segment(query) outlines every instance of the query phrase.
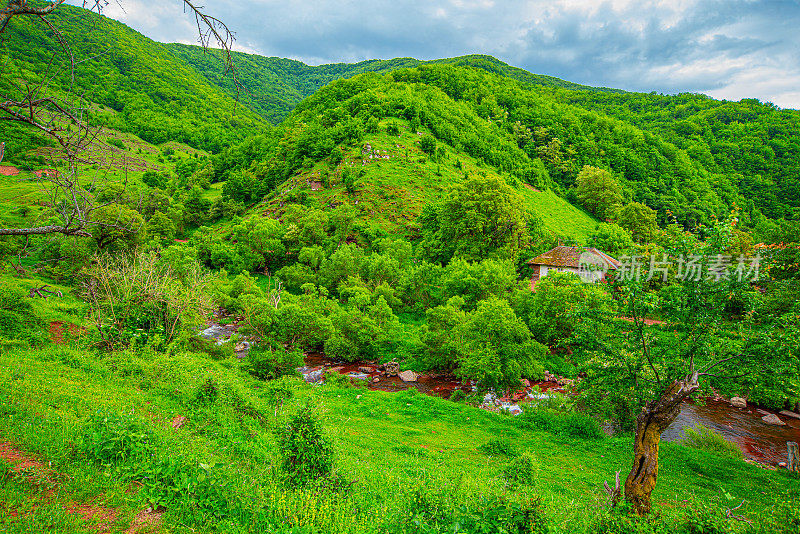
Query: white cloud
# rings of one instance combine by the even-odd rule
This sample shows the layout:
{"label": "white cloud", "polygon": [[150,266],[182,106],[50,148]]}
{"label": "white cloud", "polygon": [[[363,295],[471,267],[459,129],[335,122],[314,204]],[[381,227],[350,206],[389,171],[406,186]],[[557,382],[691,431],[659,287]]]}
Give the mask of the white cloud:
{"label": "white cloud", "polygon": [[[296,58],[312,64],[410,56],[425,59],[484,52],[536,73],[553,75],[584,84],[615,87],[631,90],[669,92],[694,91],[724,98],[754,97],[788,107],[800,107],[800,60],[796,52],[800,47],[800,4],[791,0],[373,0],[300,2],[296,0],[206,0],[207,12],[225,21],[238,37],[237,49],[267,55]],[[124,12],[111,3],[105,12],[159,41],[197,42],[193,20],[182,12],[180,0],[154,3],[143,0],[122,0]]]}

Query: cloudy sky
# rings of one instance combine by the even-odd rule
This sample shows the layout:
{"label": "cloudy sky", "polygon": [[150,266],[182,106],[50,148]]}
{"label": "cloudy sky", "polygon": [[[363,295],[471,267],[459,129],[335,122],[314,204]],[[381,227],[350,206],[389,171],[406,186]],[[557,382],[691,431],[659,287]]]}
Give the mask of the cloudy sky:
{"label": "cloudy sky", "polygon": [[[532,72],[551,75],[579,83],[649,92],[699,92],[726,99],[753,97],[785,107],[800,108],[800,0],[414,0],[320,0],[303,2],[292,0],[204,0],[206,12],[223,20],[237,35],[237,49],[269,56],[289,57],[313,64],[381,58],[410,57],[429,59],[475,53],[488,54]],[[119,0],[123,9],[111,2],[104,14],[122,21],[157,41],[196,43],[196,29],[179,1]]]}

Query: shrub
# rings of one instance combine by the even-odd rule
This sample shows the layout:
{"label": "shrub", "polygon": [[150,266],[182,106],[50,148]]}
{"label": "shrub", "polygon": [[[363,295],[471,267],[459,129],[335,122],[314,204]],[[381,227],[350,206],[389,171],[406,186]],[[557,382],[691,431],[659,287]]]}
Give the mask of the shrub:
{"label": "shrub", "polygon": [[703,425],[699,424],[694,428],[688,427],[684,429],[685,438],[682,442],[687,446],[699,449],[730,458],[739,459],[743,458],[743,453],[736,444],[725,439],[723,435]]}
{"label": "shrub", "polygon": [[262,395],[268,400],[270,404],[275,405],[282,403],[293,396],[295,388],[304,382],[294,377],[285,376],[272,381],[267,384],[262,391]]}
{"label": "shrub", "polygon": [[464,390],[460,389],[455,389],[452,393],[449,399],[454,402],[459,402],[463,401],[467,398],[467,394]]}
{"label": "shrub", "polygon": [[148,430],[144,429],[140,421],[131,412],[118,413],[99,411],[92,415],[85,429],[83,439],[83,450],[91,459],[103,465],[116,465],[132,458],[146,456],[151,450],[152,436]]}
{"label": "shrub", "polygon": [[582,439],[599,439],[605,437],[597,421],[586,415],[578,412],[561,413],[548,409],[525,409],[521,415],[514,419],[525,428],[532,428],[571,438]]}
{"label": "shrub", "polygon": [[529,454],[524,454],[512,460],[503,468],[503,477],[510,486],[523,485],[529,485],[535,483],[536,468],[537,468],[535,460]]}
{"label": "shrub", "polygon": [[399,136],[400,134],[400,129],[397,123],[393,121],[390,121],[386,126],[386,133],[389,135],[395,136]]}
{"label": "shrub", "polygon": [[531,499],[521,502],[509,502],[506,497],[480,497],[478,508],[471,510],[461,508],[454,518],[453,525],[446,530],[450,532],[498,532],[536,534],[542,534],[548,532],[547,522],[543,512],[543,507],[539,498]]}
{"label": "shrub", "polygon": [[297,375],[297,367],[303,366],[303,354],[300,350],[288,351],[281,348],[273,349],[272,347],[258,346],[251,349],[242,365],[242,369],[259,379],[265,380],[274,379],[284,376]]}
{"label": "shrub", "polygon": [[306,404],[288,423],[277,431],[277,438],[282,459],[282,467],[291,483],[304,484],[329,474],[333,466],[333,446],[323,434],[310,404]]}
{"label": "shrub", "polygon": [[431,134],[426,134],[421,138],[420,143],[420,147],[422,151],[428,154],[433,154],[436,149],[436,140]]}
{"label": "shrub", "polygon": [[229,343],[217,344],[215,340],[192,335],[189,339],[188,343],[190,350],[206,354],[214,360],[222,360],[232,358],[234,354],[233,345]]}
{"label": "shrub", "polygon": [[195,394],[195,400],[200,404],[212,404],[217,398],[219,394],[219,387],[217,383],[213,378],[209,377],[205,381],[198,389]]}
{"label": "shrub", "polygon": [[495,456],[505,456],[511,458],[518,457],[519,453],[513,445],[508,440],[502,439],[494,439],[478,447],[481,451],[488,455]]}

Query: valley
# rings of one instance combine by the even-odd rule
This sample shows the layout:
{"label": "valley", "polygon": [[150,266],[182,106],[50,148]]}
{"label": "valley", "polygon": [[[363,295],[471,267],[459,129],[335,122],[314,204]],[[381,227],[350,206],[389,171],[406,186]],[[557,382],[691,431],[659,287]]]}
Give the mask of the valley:
{"label": "valley", "polygon": [[800,112],[751,99],[725,101],[694,93],[640,93],[580,84],[521,69],[482,53],[430,60],[407,58],[319,64],[179,43],[160,43],[94,10],[54,3],[43,19],[20,13],[0,25],[0,413],[0,531],[12,533],[478,533],[797,534],[800,523],[800,195]]}

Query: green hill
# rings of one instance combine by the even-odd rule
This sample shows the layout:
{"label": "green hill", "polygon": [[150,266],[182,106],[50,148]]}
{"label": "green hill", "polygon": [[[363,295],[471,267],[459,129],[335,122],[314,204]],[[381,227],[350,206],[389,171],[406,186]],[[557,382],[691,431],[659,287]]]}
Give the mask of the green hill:
{"label": "green hill", "polygon": [[340,63],[311,66],[296,60],[236,52],[233,55],[239,81],[244,88],[243,92],[237,88],[232,77],[224,72],[220,54],[214,51],[208,52],[198,46],[173,43],[165,46],[213,83],[273,123],[282,121],[300,101],[331,81],[347,78],[367,72],[387,73],[398,69],[415,67],[424,64],[444,64],[473,67],[528,83],[545,86],[611,92],[622,92],[614,89],[589,87],[549,76],[534,74],[519,68],[511,66],[493,57],[484,55],[471,55],[426,61],[409,58],[397,58],[389,60],[369,60],[351,64]]}
{"label": "green hill", "polygon": [[[147,38],[123,24],[80,8],[64,5],[50,17],[51,23],[61,30],[75,58],[74,77],[70,71],[70,59],[43,23],[22,18],[14,19],[0,43],[0,89],[4,95],[20,96],[19,79],[32,84],[47,79],[48,92],[65,97],[70,84],[74,83],[73,94],[82,95],[91,103],[89,121],[136,135],[147,142],[158,144],[169,141],[184,142],[196,147],[216,151],[267,127],[263,119],[207,81],[166,47]],[[6,158],[20,163],[28,150],[48,142],[27,130],[3,122],[0,126],[0,136],[6,143]]]}

